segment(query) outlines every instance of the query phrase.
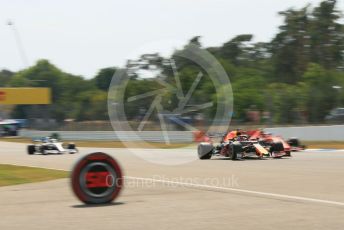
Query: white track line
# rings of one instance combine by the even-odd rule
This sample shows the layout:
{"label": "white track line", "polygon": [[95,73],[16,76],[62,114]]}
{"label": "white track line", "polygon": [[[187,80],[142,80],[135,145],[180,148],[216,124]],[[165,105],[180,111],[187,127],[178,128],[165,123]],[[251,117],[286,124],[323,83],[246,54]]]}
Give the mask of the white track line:
{"label": "white track line", "polygon": [[125,178],[134,180],[138,180],[150,182],[155,182],[164,184],[175,185],[179,186],[184,187],[196,188],[201,189],[213,191],[221,191],[232,192],[243,193],[262,196],[270,198],[276,198],[301,201],[306,202],[319,203],[340,206],[344,206],[343,202],[332,201],[328,200],[317,199],[304,197],[279,194],[263,192],[249,190],[224,187],[215,186],[200,184],[189,183],[179,182],[149,178],[145,178],[126,176]]}
{"label": "white track line", "polygon": [[[275,198],[291,200],[298,201],[316,203],[331,205],[340,206],[344,206],[343,202],[332,201],[305,197],[280,194],[264,192],[255,191],[251,190],[239,189],[227,187],[214,186],[201,184],[189,183],[180,182],[165,180],[161,180],[152,178],[148,178],[128,176],[124,176],[125,179],[133,180],[137,180],[149,182],[154,182],[163,184],[174,185],[182,187],[186,187],[190,188],[201,189],[211,191],[217,191],[242,193],[271,198]],[[7,164],[10,165],[21,166],[35,168],[43,168],[47,169],[64,171],[69,172],[69,170],[62,169],[50,168],[35,166],[29,166],[14,164]]]}

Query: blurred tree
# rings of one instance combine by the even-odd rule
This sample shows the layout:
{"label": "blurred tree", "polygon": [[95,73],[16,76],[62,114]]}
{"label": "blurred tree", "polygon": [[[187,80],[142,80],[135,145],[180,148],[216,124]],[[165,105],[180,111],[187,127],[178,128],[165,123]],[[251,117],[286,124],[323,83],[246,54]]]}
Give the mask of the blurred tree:
{"label": "blurred tree", "polygon": [[308,89],[306,102],[307,110],[309,114],[309,122],[321,122],[331,109],[335,107],[336,99],[336,93],[331,86],[336,85],[336,73],[332,71],[327,70],[323,67],[318,64],[311,63],[302,78],[303,82],[308,85]]}
{"label": "blurred tree", "polygon": [[98,89],[102,90],[107,91],[110,85],[112,79],[117,69],[118,68],[112,67],[108,67],[110,68],[104,68],[100,70],[94,78],[95,83]]}
{"label": "blurred tree", "polygon": [[20,105],[16,106],[12,114],[13,117],[18,118],[36,118],[45,117],[54,118],[60,121],[66,118],[75,118],[76,114],[81,112],[75,111],[78,109],[82,110],[87,108],[85,107],[78,107],[77,95],[82,92],[95,89],[95,86],[91,82],[86,80],[81,77],[65,73],[46,60],[40,60],[33,66],[18,72],[10,79],[9,85],[16,87],[46,87],[51,88],[52,94],[52,105],[44,107],[41,106],[41,112],[37,111],[37,106],[26,106]]}
{"label": "blurred tree", "polygon": [[249,34],[242,34],[244,35],[239,35],[235,37],[228,42],[224,43],[224,44],[219,51],[218,54],[221,57],[228,60],[235,65],[239,65],[244,61],[243,59],[245,52],[247,49],[247,43],[251,41],[253,37],[253,35]]}
{"label": "blurred tree", "polygon": [[263,77],[258,75],[252,74],[254,75],[248,76],[238,78],[232,85],[234,97],[234,101],[235,119],[242,121],[246,121],[246,112],[250,107],[255,106],[257,110],[261,111],[264,109],[265,101],[264,103],[265,91],[265,81]]}
{"label": "blurred tree", "polygon": [[197,46],[200,47],[202,46],[200,40],[201,36],[197,36],[193,37],[192,39],[190,39],[189,43]]}
{"label": "blurred tree", "polygon": [[319,64],[324,67],[328,69],[338,68],[339,66],[343,67],[344,51],[344,26],[337,21],[341,18],[341,14],[336,8],[337,0],[326,0],[321,2],[319,6],[315,8],[312,14],[310,36],[311,34],[311,61]]}
{"label": "blurred tree", "polygon": [[15,74],[15,75],[11,80],[10,84],[15,87],[19,86],[42,87],[47,87],[51,88],[52,92],[52,99],[54,103],[59,99],[62,93],[61,81],[65,73],[64,73],[53,65],[47,60],[39,60],[34,66],[30,67],[19,72]]}
{"label": "blurred tree", "polygon": [[107,107],[107,92],[106,92],[99,90],[88,90],[90,91],[81,92],[78,96],[78,103],[80,107],[81,108],[77,111],[76,118],[78,120],[107,120],[108,118]]}
{"label": "blurred tree", "polygon": [[14,73],[8,70],[1,70],[0,73],[0,87],[3,87],[8,86],[9,81],[10,83],[11,78],[14,74]]}
{"label": "blurred tree", "polygon": [[272,56],[274,68],[274,74],[277,81],[281,82],[294,84],[300,80],[300,78],[306,69],[309,61],[310,48],[309,25],[308,6],[300,10],[291,9],[279,13],[284,17],[284,25],[280,26],[280,31],[272,41]]}

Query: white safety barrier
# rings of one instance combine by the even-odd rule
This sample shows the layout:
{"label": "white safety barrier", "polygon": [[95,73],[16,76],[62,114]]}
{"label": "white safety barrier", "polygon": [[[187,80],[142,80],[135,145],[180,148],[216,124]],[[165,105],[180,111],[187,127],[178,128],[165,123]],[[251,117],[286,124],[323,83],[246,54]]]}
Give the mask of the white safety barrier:
{"label": "white safety barrier", "polygon": [[280,135],[285,138],[296,137],[300,139],[300,140],[309,141],[344,141],[344,125],[334,125],[332,126],[316,126],[294,127],[286,127],[270,128],[266,128],[265,131],[268,132],[275,134]]}
{"label": "white safety barrier", "polygon": [[[49,136],[53,133],[58,133],[62,139],[67,140],[102,140],[125,141],[138,141],[161,142],[165,142],[165,138],[162,132],[158,131],[144,131],[140,132],[124,131],[120,131],[116,132],[112,131],[47,131],[25,130],[20,130],[20,136],[29,138],[33,138]],[[344,125],[335,125],[331,126],[315,126],[293,127],[286,127],[266,128],[265,131],[271,133],[287,138],[295,137],[305,141],[344,141]],[[193,132],[189,131],[168,131],[167,133],[169,141],[174,143],[181,142],[188,143],[193,142],[194,138]]]}
{"label": "white safety barrier", "polygon": [[[20,136],[30,138],[37,138],[49,136],[53,133],[57,133],[64,140],[102,140],[125,141],[138,141],[161,142],[165,142],[165,138],[162,132],[158,131],[144,131],[140,132],[122,131],[115,132],[113,131],[48,131],[26,130],[20,130]],[[167,135],[169,142],[188,143],[193,141],[193,136],[192,132],[176,131],[168,131]]]}

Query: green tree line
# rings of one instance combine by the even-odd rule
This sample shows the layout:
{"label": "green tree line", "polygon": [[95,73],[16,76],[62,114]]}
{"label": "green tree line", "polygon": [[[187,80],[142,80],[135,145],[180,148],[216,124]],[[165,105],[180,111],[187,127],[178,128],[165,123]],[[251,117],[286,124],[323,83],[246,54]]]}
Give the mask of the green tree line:
{"label": "green tree line", "polygon": [[[196,45],[214,55],[224,68],[230,78],[234,95],[234,120],[246,122],[246,113],[250,109],[269,112],[274,123],[289,123],[302,122],[317,123],[322,122],[331,109],[339,107],[344,100],[344,90],[338,90],[331,88],[335,85],[344,87],[344,26],[340,21],[342,12],[336,7],[337,0],[325,0],[315,7],[306,6],[300,9],[291,8],[278,14],[284,19],[278,32],[270,42],[253,42],[253,34],[242,34],[237,36],[217,47],[203,47],[198,36],[194,37],[186,44],[185,48],[190,44]],[[107,92],[112,78],[118,67],[103,68],[91,79],[87,79],[67,73],[59,69],[47,60],[40,60],[33,66],[17,72],[5,70],[0,71],[0,87],[50,87],[53,93],[52,97],[53,103],[44,114],[59,121],[69,118],[81,121],[86,120],[107,120]],[[169,58],[165,58],[155,55],[153,59],[149,58],[149,54],[143,54],[140,60],[140,64],[133,64],[129,62],[123,69],[128,70],[130,81],[126,90],[126,97],[138,95],[150,90],[159,89],[159,84],[148,79],[139,78],[136,69],[147,69],[155,65],[166,77],[167,81],[172,81],[173,70],[163,64]],[[181,82],[185,90],[191,86],[197,75],[197,69],[194,63],[177,57],[182,50],[176,50],[172,56],[176,61]],[[210,101],[216,102],[215,88],[210,81],[203,81],[197,88],[192,103],[204,103]],[[13,118],[26,118],[44,116],[37,112],[37,106],[27,106],[17,105],[12,112]],[[128,118],[134,119],[143,107],[147,111],[149,103],[155,98],[150,98],[143,101],[138,101],[126,106]],[[168,95],[162,100],[166,109],[175,107],[178,102],[175,95]],[[210,109],[204,112],[206,117],[213,116],[214,111]]]}

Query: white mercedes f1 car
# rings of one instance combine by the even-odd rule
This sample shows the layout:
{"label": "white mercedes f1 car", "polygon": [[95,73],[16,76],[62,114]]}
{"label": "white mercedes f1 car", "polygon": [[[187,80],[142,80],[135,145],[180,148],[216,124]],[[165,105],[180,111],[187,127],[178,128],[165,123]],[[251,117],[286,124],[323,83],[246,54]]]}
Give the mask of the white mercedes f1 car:
{"label": "white mercedes f1 car", "polygon": [[59,142],[57,139],[49,138],[51,137],[46,137],[38,140],[34,140],[32,144],[27,146],[27,151],[29,155],[32,155],[36,153],[40,153],[44,155],[51,154],[63,154],[65,153],[74,154],[78,152],[78,150],[73,142],[68,144],[64,147],[63,142]]}

